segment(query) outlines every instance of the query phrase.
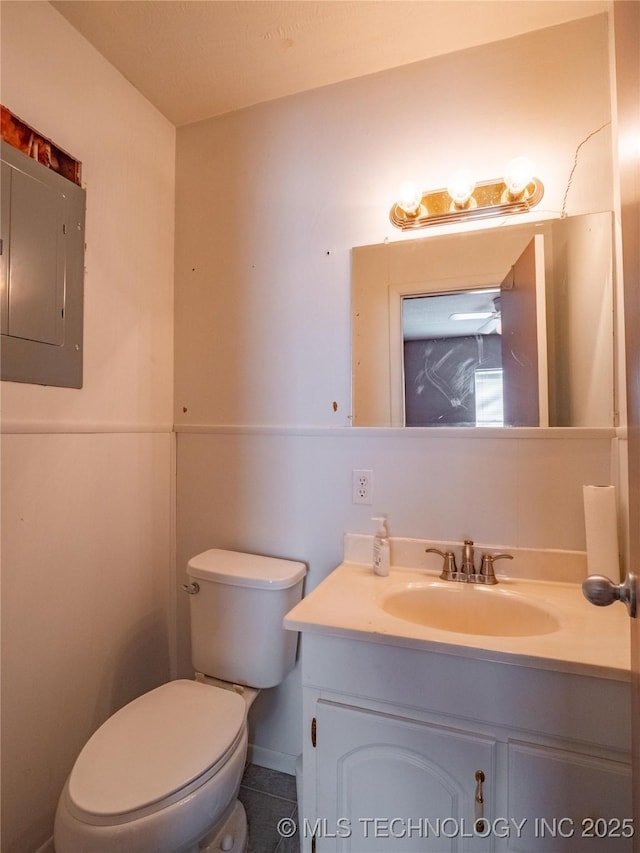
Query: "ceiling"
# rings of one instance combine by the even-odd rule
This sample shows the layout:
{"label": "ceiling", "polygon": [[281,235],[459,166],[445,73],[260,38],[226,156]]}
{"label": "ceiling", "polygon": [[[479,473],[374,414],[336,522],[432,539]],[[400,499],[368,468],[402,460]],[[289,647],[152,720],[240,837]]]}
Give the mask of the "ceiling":
{"label": "ceiling", "polygon": [[[500,287],[490,289],[484,288],[436,295],[430,294],[402,299],[402,314],[403,340],[419,340],[435,338],[443,338],[495,333],[497,329],[496,319],[500,316],[499,303]],[[476,318],[462,319],[451,316],[461,313],[487,314]]]}
{"label": "ceiling", "polygon": [[477,45],[594,14],[609,9],[609,0],[51,0],[51,4],[174,125],[180,126],[259,103]]}

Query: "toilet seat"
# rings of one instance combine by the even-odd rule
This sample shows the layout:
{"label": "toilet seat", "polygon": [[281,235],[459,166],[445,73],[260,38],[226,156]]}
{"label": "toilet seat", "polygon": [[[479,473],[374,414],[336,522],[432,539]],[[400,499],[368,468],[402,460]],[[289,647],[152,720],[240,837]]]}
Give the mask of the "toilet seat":
{"label": "toilet seat", "polygon": [[153,813],[184,797],[201,786],[221,769],[235,751],[245,731],[246,705],[242,697],[235,692],[186,680],[177,680],[161,686],[131,702],[106,721],[86,744],[75,764],[68,781],[67,804],[70,812],[81,821],[95,825],[111,825],[125,823]]}

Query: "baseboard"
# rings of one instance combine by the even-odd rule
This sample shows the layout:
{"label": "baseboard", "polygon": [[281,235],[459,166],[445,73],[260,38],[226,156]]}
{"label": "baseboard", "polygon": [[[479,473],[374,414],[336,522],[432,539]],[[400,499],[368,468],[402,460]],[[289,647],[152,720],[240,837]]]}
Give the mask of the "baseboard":
{"label": "baseboard", "polygon": [[296,756],[271,750],[257,745],[250,744],[248,748],[248,761],[259,766],[278,771],[291,775],[295,775],[295,768]]}

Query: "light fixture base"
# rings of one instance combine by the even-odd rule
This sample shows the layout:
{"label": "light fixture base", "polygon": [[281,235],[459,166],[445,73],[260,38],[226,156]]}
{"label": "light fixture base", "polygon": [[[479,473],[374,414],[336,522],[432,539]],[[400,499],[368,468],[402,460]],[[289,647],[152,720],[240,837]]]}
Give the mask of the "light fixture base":
{"label": "light fixture base", "polygon": [[527,212],[537,205],[543,197],[544,187],[540,178],[533,178],[522,193],[516,198],[510,197],[503,180],[499,179],[478,183],[468,203],[463,207],[457,207],[453,202],[446,188],[424,193],[417,213],[410,215],[395,203],[390,212],[390,220],[394,226],[403,230],[408,230],[463,221],[481,219]]}

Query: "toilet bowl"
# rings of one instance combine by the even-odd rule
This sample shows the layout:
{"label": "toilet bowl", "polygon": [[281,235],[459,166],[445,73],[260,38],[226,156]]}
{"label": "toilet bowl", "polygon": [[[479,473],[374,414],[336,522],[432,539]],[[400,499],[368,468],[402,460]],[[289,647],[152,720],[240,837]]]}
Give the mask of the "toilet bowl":
{"label": "toilet bowl", "polygon": [[245,762],[247,745],[246,704],[243,697],[234,692],[194,681],[181,680],[171,682],[148,693],[126,706],[108,720],[89,741],[78,758],[64,788],[56,816],[55,839],[57,853],[68,850],[74,853],[181,853],[191,849],[204,835],[213,831],[211,815],[219,815],[218,823],[224,824],[235,802]]}
{"label": "toilet bowl", "polygon": [[[246,815],[237,797],[247,753],[247,714],[262,680],[278,684],[296,660],[286,635],[280,639],[272,621],[282,632],[282,617],[300,597],[305,568],[301,563],[211,550],[189,562],[188,574],[199,579],[188,588],[193,603],[202,584],[210,588],[196,609],[191,608],[192,632],[198,633],[199,662],[208,665],[209,672],[195,680],[176,680],[148,692],[119,710],[94,733],[78,757],[60,797],[55,819],[54,842],[56,853],[191,853],[223,850],[244,853],[247,841]],[[219,613],[230,590],[234,607],[232,619],[208,621],[212,613]],[[272,648],[262,668],[256,668],[256,655],[264,655],[264,628]],[[222,669],[227,676],[235,672],[241,681],[253,680],[254,686],[218,681]],[[248,589],[245,613],[239,587]],[[239,632],[243,638],[241,654],[233,636]],[[256,654],[249,651],[256,625]],[[215,662],[206,655],[208,648],[215,650]],[[225,584],[226,573],[232,578]],[[206,630],[207,642],[201,635]]]}

